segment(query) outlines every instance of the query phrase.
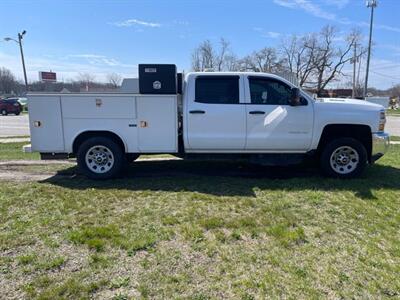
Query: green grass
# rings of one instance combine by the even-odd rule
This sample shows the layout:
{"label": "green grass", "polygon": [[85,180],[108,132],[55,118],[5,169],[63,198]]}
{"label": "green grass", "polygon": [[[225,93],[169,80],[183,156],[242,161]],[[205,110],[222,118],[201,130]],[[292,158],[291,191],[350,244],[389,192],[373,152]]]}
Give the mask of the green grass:
{"label": "green grass", "polygon": [[[29,144],[29,142],[6,143],[1,143],[0,141],[0,160],[36,160],[40,159],[40,157],[39,153],[35,152],[36,153],[25,153],[22,151],[22,147],[27,144]],[[142,159],[157,158],[155,159],[166,158],[171,158],[174,156],[167,154],[155,154],[151,155],[141,155],[140,158]]]}
{"label": "green grass", "polygon": [[[79,175],[74,177],[56,177],[40,182],[0,182],[0,298],[59,299],[221,299],[242,299],[285,298],[298,299],[323,298],[392,299],[400,297],[400,146],[393,146],[390,152],[375,165],[368,167],[362,178],[351,180],[337,180],[322,178],[315,169],[309,167],[285,168],[265,168],[233,163],[176,161],[152,162],[139,162],[133,165],[124,179],[98,182],[88,180]],[[76,169],[72,168],[63,172],[74,173]]]}
{"label": "green grass", "polygon": [[35,160],[40,159],[40,157],[39,153],[24,153],[22,147],[27,144],[29,144],[29,142],[21,142],[17,143],[0,143],[0,160]]}
{"label": "green grass", "polygon": [[390,136],[390,140],[393,141],[400,141],[400,137],[398,136]]}
{"label": "green grass", "polygon": [[398,116],[400,116],[400,109],[395,110],[391,109],[387,109],[386,112],[387,115]]}

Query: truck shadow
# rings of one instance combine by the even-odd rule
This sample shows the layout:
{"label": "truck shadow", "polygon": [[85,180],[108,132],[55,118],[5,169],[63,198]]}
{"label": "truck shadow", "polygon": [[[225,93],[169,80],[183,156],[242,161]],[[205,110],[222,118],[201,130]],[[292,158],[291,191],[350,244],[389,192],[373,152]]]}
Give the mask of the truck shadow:
{"label": "truck shadow", "polygon": [[323,177],[315,166],[305,164],[289,167],[267,167],[235,162],[199,161],[169,160],[171,161],[139,161],[130,166],[122,178],[103,181],[89,180],[78,172],[77,168],[73,167],[59,172],[54,176],[40,182],[71,189],[82,190],[90,188],[103,189],[123,189],[135,191],[143,190],[177,192],[196,192],[222,196],[243,196],[256,197],[255,190],[275,190],[298,191],[308,190],[333,191],[349,191],[354,192],[356,196],[365,199],[375,199],[373,190],[384,188],[396,190],[400,190],[400,169],[389,166],[375,165],[367,167],[365,172],[361,178],[346,180],[332,179]]}

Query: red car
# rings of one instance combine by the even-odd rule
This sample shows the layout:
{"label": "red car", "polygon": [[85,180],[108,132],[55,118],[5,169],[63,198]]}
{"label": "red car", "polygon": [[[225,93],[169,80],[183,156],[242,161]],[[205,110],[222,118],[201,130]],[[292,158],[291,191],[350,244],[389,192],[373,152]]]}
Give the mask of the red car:
{"label": "red car", "polygon": [[20,114],[22,110],[22,105],[17,101],[19,100],[15,99],[10,98],[8,99],[0,99],[0,111],[1,115],[7,115],[11,113],[17,115],[19,115]]}

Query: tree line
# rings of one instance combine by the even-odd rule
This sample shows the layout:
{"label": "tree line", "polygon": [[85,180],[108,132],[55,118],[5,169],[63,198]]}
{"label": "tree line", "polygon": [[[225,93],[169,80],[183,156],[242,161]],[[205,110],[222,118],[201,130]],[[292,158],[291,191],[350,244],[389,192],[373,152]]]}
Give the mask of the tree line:
{"label": "tree line", "polygon": [[[218,46],[213,45],[208,39],[204,41],[192,52],[192,69],[195,71],[204,71],[208,70],[217,71],[244,71],[263,72],[279,74],[292,74],[297,80],[298,85],[302,88],[312,90],[319,95],[325,89],[331,84],[340,80],[346,79],[346,75],[343,71],[344,67],[354,61],[360,61],[364,56],[366,52],[366,48],[362,46],[362,42],[363,38],[360,31],[355,29],[345,36],[340,36],[336,28],[329,25],[322,28],[321,31],[304,35],[293,35],[282,40],[279,46],[275,47],[266,47],[251,53],[243,57],[238,57],[232,52],[228,41],[222,38]],[[353,50],[356,45],[358,51],[355,56]],[[360,87],[363,83],[358,80],[358,84]]]}
{"label": "tree line", "polygon": [[[35,81],[29,83],[29,91],[33,91],[38,92],[42,91],[51,92],[59,92],[66,88],[70,92],[93,91],[93,90],[102,91],[113,90],[119,88],[122,82],[123,77],[116,73],[107,74],[105,83],[96,80],[96,75],[89,73],[83,72],[78,74],[76,78],[63,82],[51,82]],[[24,84],[16,79],[15,75],[9,70],[3,67],[0,67],[0,95],[20,95],[24,93],[26,88]]]}

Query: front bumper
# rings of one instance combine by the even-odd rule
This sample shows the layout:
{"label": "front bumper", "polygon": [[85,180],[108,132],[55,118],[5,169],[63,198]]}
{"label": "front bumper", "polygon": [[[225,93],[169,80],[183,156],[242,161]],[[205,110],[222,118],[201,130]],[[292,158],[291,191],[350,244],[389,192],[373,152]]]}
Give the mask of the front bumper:
{"label": "front bumper", "polygon": [[373,162],[377,160],[381,157],[388,151],[390,140],[389,134],[382,132],[378,133],[373,133],[372,136],[372,147],[371,158],[371,162]]}

